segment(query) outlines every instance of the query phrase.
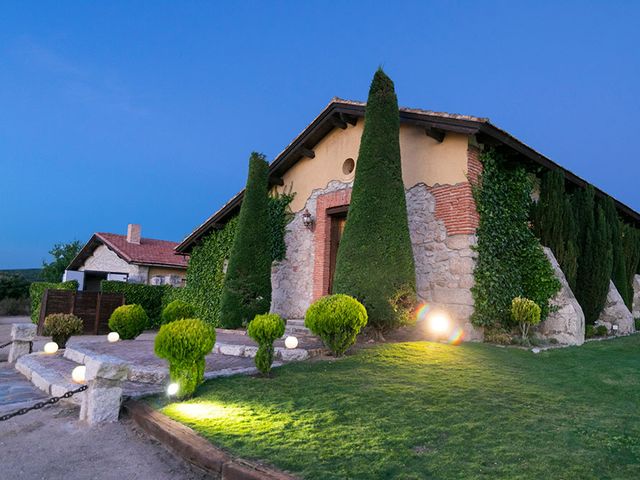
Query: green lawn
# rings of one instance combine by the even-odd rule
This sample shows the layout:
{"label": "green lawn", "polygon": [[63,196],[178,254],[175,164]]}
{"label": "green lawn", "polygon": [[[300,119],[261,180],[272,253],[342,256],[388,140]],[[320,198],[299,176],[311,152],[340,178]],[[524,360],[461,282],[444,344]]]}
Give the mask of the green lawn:
{"label": "green lawn", "polygon": [[453,346],[428,342],[393,344],[376,347],[337,361],[293,364],[276,370],[274,379],[239,377],[210,381],[201,388],[197,400],[166,405],[163,412],[195,429],[212,442],[244,458],[258,459],[310,479],[383,478],[421,479],[426,478],[451,479],[487,478],[570,479],[640,478],[640,335],[541,353],[476,344]]}

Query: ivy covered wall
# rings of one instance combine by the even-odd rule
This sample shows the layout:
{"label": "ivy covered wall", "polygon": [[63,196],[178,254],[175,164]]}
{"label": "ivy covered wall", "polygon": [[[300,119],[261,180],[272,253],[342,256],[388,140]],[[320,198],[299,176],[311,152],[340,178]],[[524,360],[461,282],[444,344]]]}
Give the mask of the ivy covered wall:
{"label": "ivy covered wall", "polygon": [[512,325],[510,311],[512,299],[519,296],[530,299],[540,306],[543,320],[549,314],[549,302],[561,288],[554,274],[553,270],[529,224],[533,181],[523,167],[508,165],[500,155],[493,151],[487,151],[482,156],[483,171],[478,183],[474,188],[474,197],[479,215],[478,242],[476,248],[479,257],[474,271],[475,283],[472,289],[475,306],[472,323],[490,329],[504,328],[509,329]]}

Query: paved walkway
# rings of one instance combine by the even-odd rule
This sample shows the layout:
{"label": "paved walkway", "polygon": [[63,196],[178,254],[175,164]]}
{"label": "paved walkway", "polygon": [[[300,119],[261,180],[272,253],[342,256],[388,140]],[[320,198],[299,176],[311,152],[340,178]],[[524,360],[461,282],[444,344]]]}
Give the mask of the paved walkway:
{"label": "paved walkway", "polygon": [[4,362],[0,364],[0,414],[5,414],[47,398],[48,397],[21,374],[14,369],[13,366]]}

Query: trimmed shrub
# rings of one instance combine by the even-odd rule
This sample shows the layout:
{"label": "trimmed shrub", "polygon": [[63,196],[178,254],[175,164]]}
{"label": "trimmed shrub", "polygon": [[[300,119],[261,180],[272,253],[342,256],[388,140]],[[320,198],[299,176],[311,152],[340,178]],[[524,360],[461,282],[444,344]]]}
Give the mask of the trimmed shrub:
{"label": "trimmed shrub", "polygon": [[638,332],[640,332],[640,318],[635,318],[634,321],[635,326],[635,330]]}
{"label": "trimmed shrub", "polygon": [[216,335],[214,327],[199,319],[182,319],[161,326],[155,340],[154,350],[157,356],[168,361],[171,380],[179,385],[177,397],[181,399],[191,397],[197,388],[204,380],[205,357],[214,347]]}
{"label": "trimmed shrub", "polygon": [[50,314],[45,319],[43,332],[45,336],[51,336],[53,341],[58,344],[59,348],[65,348],[68,340],[72,335],[79,335],[83,333],[84,325],[82,320],[74,315],[70,314]]}
{"label": "trimmed shrub", "polygon": [[541,319],[541,309],[535,302],[529,299],[521,297],[516,297],[512,300],[511,313],[513,321],[520,326],[523,341],[524,340],[528,340],[530,327],[539,324]]}
{"label": "trimmed shrub", "polygon": [[343,294],[334,294],[320,299],[313,303],[308,309],[305,315],[305,326],[321,338],[327,347],[337,356],[341,356],[349,347],[355,343],[358,333],[367,324],[368,316],[366,308],[354,298]]}
{"label": "trimmed shrub", "polygon": [[136,304],[141,306],[145,311],[150,319],[147,328],[157,327],[161,322],[161,317],[163,306],[163,299],[172,289],[176,288],[169,285],[151,285],[130,283],[124,282],[103,280],[101,283],[101,291],[107,293],[123,293],[126,304]]}
{"label": "trimmed shrub", "polygon": [[29,288],[29,294],[31,302],[31,319],[33,323],[37,324],[39,320],[41,303],[45,289],[70,290],[78,290],[78,282],[75,280],[57,283],[45,282],[32,282]]}
{"label": "trimmed shrub", "polygon": [[255,316],[269,311],[271,300],[271,264],[269,215],[268,178],[268,165],[263,154],[253,152],[250,157],[248,178],[239,215],[237,230],[230,255],[221,298],[220,319],[222,326],[229,328],[238,328],[249,323]]}
{"label": "trimmed shrub", "polygon": [[108,321],[109,328],[113,331],[117,332],[122,340],[134,339],[144,331],[149,326],[149,319],[144,309],[138,304],[122,305],[115,309]]}
{"label": "trimmed shrub", "polygon": [[596,333],[595,334],[595,329],[594,325],[588,324],[585,327],[585,338],[587,338],[587,339],[595,337]]}
{"label": "trimmed shrub", "polygon": [[193,306],[181,300],[172,300],[164,309],[162,313],[161,318],[162,324],[166,324],[174,321],[179,320],[186,318],[194,318],[195,314],[195,310]]}
{"label": "trimmed shrub", "polygon": [[[415,305],[415,273],[413,253],[409,232],[405,193],[402,175],[399,139],[399,110],[393,82],[380,68],[374,75],[370,88],[365,113],[366,120],[360,146],[350,206],[344,232],[338,250],[332,293],[341,293],[355,297],[365,305],[370,325],[380,332],[402,325]],[[404,298],[399,298],[398,292],[405,292]]]}
{"label": "trimmed shrub", "polygon": [[607,336],[608,334],[608,330],[606,326],[604,325],[599,325],[595,327],[595,335],[600,337]]}
{"label": "trimmed shrub", "polygon": [[578,272],[575,295],[583,310],[586,324],[593,324],[598,318],[606,302],[613,265],[612,248],[609,242],[609,235],[607,221],[600,205],[595,203],[595,192],[593,186],[589,185],[585,189],[577,192],[572,199],[578,227],[579,241]]}
{"label": "trimmed shrub", "polygon": [[560,289],[560,284],[538,240],[528,225],[531,203],[532,179],[523,168],[507,164],[502,156],[492,150],[482,154],[483,171],[478,184],[474,186],[473,193],[479,215],[478,240],[476,248],[478,258],[474,272],[475,284],[472,289],[475,307],[471,320],[473,324],[490,328],[507,329],[513,325],[511,310],[513,298],[521,296],[532,300],[540,307],[542,321],[546,318],[550,309],[550,301]]}
{"label": "trimmed shrub", "polygon": [[257,315],[249,324],[247,328],[247,332],[248,336],[258,343],[259,347],[255,359],[256,368],[264,375],[268,375],[270,371],[273,360],[273,352],[274,354],[273,342],[284,335],[285,329],[285,321],[277,314],[268,313],[268,314]]}

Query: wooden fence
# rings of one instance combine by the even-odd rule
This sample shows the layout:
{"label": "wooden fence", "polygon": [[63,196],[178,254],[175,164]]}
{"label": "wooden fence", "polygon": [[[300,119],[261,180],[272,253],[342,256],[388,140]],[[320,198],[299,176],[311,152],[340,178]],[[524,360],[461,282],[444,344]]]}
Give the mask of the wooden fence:
{"label": "wooden fence", "polygon": [[49,315],[55,313],[72,314],[82,319],[84,324],[84,334],[104,334],[109,333],[108,320],[115,309],[125,303],[124,295],[120,293],[108,293],[47,289],[43,294],[37,333],[42,336],[44,327],[44,319]]}

